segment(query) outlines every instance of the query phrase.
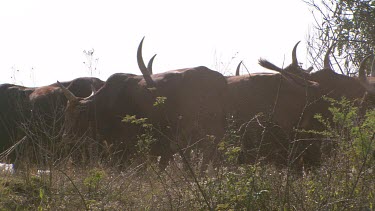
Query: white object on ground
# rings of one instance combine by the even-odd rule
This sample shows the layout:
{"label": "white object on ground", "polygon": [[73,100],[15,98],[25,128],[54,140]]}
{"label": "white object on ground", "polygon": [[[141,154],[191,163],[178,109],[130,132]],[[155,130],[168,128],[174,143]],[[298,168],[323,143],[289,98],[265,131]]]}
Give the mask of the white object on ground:
{"label": "white object on ground", "polygon": [[5,173],[14,174],[15,172],[14,168],[14,164],[12,164],[0,163],[0,172]]}

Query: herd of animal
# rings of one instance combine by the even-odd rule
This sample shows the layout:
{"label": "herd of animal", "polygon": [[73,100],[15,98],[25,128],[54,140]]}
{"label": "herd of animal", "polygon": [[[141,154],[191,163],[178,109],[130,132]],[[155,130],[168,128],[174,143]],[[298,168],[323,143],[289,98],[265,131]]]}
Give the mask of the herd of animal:
{"label": "herd of animal", "polygon": [[[366,57],[360,66],[357,78],[339,74],[332,70],[329,59],[331,49],[326,53],[323,69],[314,72],[300,68],[296,55],[297,43],[292,51],[292,63],[285,68],[280,68],[266,60],[259,60],[259,64],[265,68],[276,71],[276,73],[260,73],[239,75],[240,63],[234,76],[224,76],[220,73],[203,66],[175,70],[154,74],[152,70],[153,56],[146,67],[142,57],[143,38],[137,51],[137,60],[142,75],[119,73],[113,74],[105,82],[93,77],[78,78],[68,82],[58,82],[47,86],[31,88],[10,84],[0,84],[0,151],[2,160],[13,162],[21,156],[29,156],[31,161],[32,154],[43,155],[40,162],[46,162],[50,159],[57,160],[71,156],[75,162],[84,162],[85,158],[100,159],[107,156],[119,163],[127,163],[139,150],[139,139],[145,139],[144,135],[150,133],[149,154],[153,156],[160,156],[159,166],[164,169],[172,159],[174,154],[179,153],[189,159],[191,149],[199,149],[203,156],[203,165],[215,160],[218,145],[230,127],[234,127],[239,135],[242,150],[237,162],[248,163],[261,161],[273,163],[280,166],[291,165],[319,165],[322,155],[330,145],[323,137],[302,132],[309,130],[323,130],[324,126],[313,117],[319,112],[324,118],[330,119],[329,104],[323,96],[339,100],[344,97],[355,102],[364,109],[373,109],[375,105],[375,93],[374,78],[366,77],[365,64],[372,56]],[[124,121],[125,116],[130,121]]]}

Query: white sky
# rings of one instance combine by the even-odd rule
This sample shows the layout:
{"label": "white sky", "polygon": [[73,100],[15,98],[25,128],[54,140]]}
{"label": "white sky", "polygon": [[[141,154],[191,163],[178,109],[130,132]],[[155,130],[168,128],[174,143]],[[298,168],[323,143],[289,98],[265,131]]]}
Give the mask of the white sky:
{"label": "white sky", "polygon": [[159,72],[186,67],[203,66],[229,74],[233,74],[239,61],[243,60],[251,72],[264,71],[256,62],[261,56],[280,66],[291,63],[291,51],[296,42],[301,41],[297,54],[304,67],[308,67],[305,41],[313,20],[307,5],[300,0],[233,0],[229,1],[215,0],[134,0],[130,1],[98,0],[0,0],[0,83],[15,83],[27,86],[38,86],[53,83],[57,80],[63,81],[90,75],[83,62],[87,60],[82,51],[95,49],[94,56],[98,58],[97,72],[93,75],[105,80],[113,73],[123,72],[140,74],[136,60],[136,51],[141,38],[146,35],[143,50],[145,62],[154,54],[158,54],[154,62],[154,72]]}

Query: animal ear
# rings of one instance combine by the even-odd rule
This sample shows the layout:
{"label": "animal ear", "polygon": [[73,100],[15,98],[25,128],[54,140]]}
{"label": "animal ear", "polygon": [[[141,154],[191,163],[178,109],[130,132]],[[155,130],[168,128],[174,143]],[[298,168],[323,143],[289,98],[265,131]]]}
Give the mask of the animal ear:
{"label": "animal ear", "polygon": [[313,70],[313,66],[311,66],[305,71],[309,73]]}
{"label": "animal ear", "polygon": [[237,76],[241,75],[239,74],[241,65],[243,61],[241,61],[238,65],[236,69],[236,71],[235,75]]}
{"label": "animal ear", "polygon": [[23,90],[24,95],[27,97],[35,90],[32,89],[27,89]]}
{"label": "animal ear", "polygon": [[69,101],[73,102],[77,102],[78,100],[78,98],[69,90],[58,81],[57,82],[58,86],[61,88],[65,96]]}

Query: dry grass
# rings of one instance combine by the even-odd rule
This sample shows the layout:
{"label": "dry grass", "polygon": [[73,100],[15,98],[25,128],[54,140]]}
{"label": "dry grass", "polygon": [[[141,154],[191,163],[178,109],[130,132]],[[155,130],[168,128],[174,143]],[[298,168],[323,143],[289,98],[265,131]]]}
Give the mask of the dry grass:
{"label": "dry grass", "polygon": [[357,109],[352,107],[349,102],[335,102],[337,109],[331,109],[335,119],[325,132],[336,144],[329,156],[323,157],[324,162],[319,166],[309,170],[303,169],[297,173],[289,168],[276,167],[268,163],[256,162],[252,164],[238,165],[236,159],[239,147],[236,132],[239,128],[229,128],[226,137],[219,146],[220,163],[217,167],[209,166],[205,173],[200,175],[202,156],[198,151],[193,153],[191,161],[187,164],[178,154],[165,170],[159,170],[158,166],[154,159],[147,159],[146,155],[138,157],[132,164],[119,168],[116,164],[112,165],[101,163],[96,160],[87,165],[76,165],[69,159],[64,159],[60,162],[47,163],[45,171],[41,173],[34,165],[22,164],[15,174],[2,173],[0,180],[0,210],[163,210],[374,210],[375,194],[375,163],[374,148],[375,114],[374,110],[368,112],[365,119],[358,119]]}
{"label": "dry grass", "polygon": [[329,158],[320,168],[307,172],[303,172],[303,175],[290,174],[287,169],[276,168],[271,165],[249,165],[226,167],[220,167],[203,176],[199,177],[197,181],[204,192],[205,198],[191,174],[182,168],[180,161],[173,162],[165,171],[159,171],[154,163],[145,163],[140,167],[121,170],[101,166],[86,168],[74,166],[55,168],[50,169],[50,173],[38,174],[36,169],[31,169],[27,172],[19,170],[15,175],[3,175],[0,181],[0,207],[4,210],[122,210],[204,210],[212,209],[219,210],[241,210],[245,209],[256,210],[277,210],[281,209],[294,210],[373,210],[375,188],[375,176],[373,172],[373,164],[364,168],[362,164],[344,155]]}

